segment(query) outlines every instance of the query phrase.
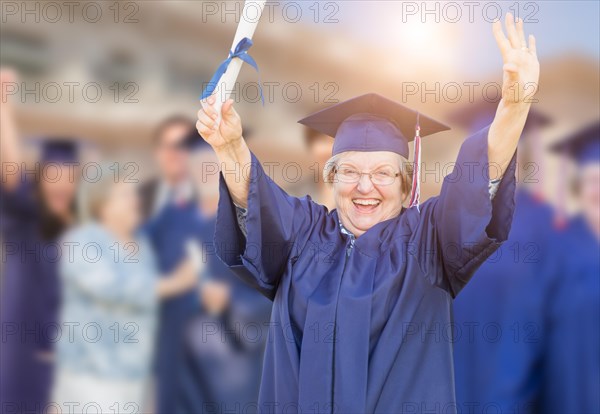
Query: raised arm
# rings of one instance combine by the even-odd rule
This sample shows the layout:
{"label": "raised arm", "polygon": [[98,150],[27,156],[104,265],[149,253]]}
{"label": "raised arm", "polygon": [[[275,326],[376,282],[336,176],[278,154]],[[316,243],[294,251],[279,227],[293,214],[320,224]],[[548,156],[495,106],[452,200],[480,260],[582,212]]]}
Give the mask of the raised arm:
{"label": "raised arm", "polygon": [[503,74],[502,97],[497,109],[495,117],[490,127],[488,137],[488,153],[490,178],[495,179],[500,177],[506,169],[515,151],[526,121],[529,110],[538,86],[540,66],[537,58],[535,37],[529,34],[529,45],[526,41],[523,26],[523,20],[519,18],[515,26],[513,14],[507,13],[505,21],[508,39],[504,34],[500,20],[493,23],[493,32],[503,59]]}
{"label": "raised arm", "polygon": [[1,185],[8,191],[15,189],[19,182],[19,172],[20,164],[22,159],[13,107],[8,97],[8,89],[11,83],[16,82],[17,76],[13,70],[2,68],[0,71],[0,99],[0,133]]}
{"label": "raised arm", "polygon": [[[522,20],[515,26],[512,15],[508,14],[506,20],[508,39],[504,36],[500,22],[494,22],[493,31],[503,57],[503,95],[492,124],[476,132],[463,143],[459,152],[453,172],[445,178],[438,198],[423,206],[419,227],[415,232],[419,245],[426,246],[420,249],[423,269],[438,269],[428,274],[434,284],[447,290],[455,297],[477,269],[507,238],[510,230],[514,210],[515,172],[516,149],[532,102],[532,96],[536,92],[539,73],[539,65],[536,55],[534,37],[530,36],[529,49],[525,42]],[[488,178],[493,179],[503,178],[497,184],[495,196],[490,198]],[[441,257],[442,266],[438,266],[434,258]],[[440,252],[437,257],[428,253],[432,251]]]}
{"label": "raised arm", "polygon": [[[242,130],[240,118],[232,106],[233,102],[229,100],[222,106],[222,120],[219,126],[214,124],[217,115],[212,107],[215,98],[210,97],[199,112],[197,127],[199,132],[214,149],[220,162],[221,169],[218,212],[216,221],[215,244],[216,253],[223,262],[241,278],[268,297],[272,299],[293,252],[301,250],[305,244],[315,224],[325,219],[327,209],[315,203],[308,197],[298,198],[289,195],[268,176],[255,156],[251,153],[242,137]],[[239,207],[247,210],[243,214]],[[241,218],[246,213],[246,219]]]}
{"label": "raised arm", "polygon": [[251,154],[242,136],[241,119],[233,107],[233,100],[227,100],[222,107],[222,121],[216,125],[217,113],[213,106],[215,99],[212,95],[206,101],[202,101],[202,108],[198,113],[198,121],[196,126],[200,134],[212,147],[218,157],[221,168],[227,186],[234,203],[241,207],[247,207],[249,184],[249,177],[242,173],[244,167],[250,165],[251,159]]}

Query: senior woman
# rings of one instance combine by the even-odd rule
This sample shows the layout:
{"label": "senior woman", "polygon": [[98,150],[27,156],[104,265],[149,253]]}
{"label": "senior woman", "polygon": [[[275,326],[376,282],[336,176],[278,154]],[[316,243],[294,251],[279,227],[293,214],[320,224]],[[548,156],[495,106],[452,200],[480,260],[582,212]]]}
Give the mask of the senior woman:
{"label": "senior woman", "polygon": [[[343,413],[456,412],[453,380],[451,302],[475,270],[508,236],[514,204],[516,146],[530,108],[529,98],[540,73],[533,36],[525,40],[522,21],[506,16],[508,39],[497,21],[492,27],[504,61],[503,96],[493,122],[463,142],[454,172],[444,180],[440,196],[426,201],[418,208],[403,208],[402,173],[397,171],[408,146],[403,124],[416,121],[414,114],[372,93],[340,104],[307,118],[302,122],[324,132],[335,131],[336,180],[332,183],[337,208],[330,212],[310,199],[290,197],[268,177],[241,137],[241,122],[230,101],[224,104],[219,125],[211,96],[198,114],[198,131],[212,146],[222,164],[220,204],[218,210],[216,244],[218,254],[233,269],[244,267],[251,273],[250,283],[274,300],[259,400],[261,412],[336,412]],[[494,198],[489,194],[489,178],[500,170],[504,172]],[[428,120],[431,133],[444,128]]]}

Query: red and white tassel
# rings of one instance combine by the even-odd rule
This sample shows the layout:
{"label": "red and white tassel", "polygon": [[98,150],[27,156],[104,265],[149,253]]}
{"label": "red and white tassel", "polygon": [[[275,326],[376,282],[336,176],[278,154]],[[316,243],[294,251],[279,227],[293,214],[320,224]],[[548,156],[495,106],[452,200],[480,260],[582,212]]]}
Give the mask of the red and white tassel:
{"label": "red and white tassel", "polygon": [[409,208],[416,206],[419,211],[420,189],[420,178],[421,156],[421,141],[420,132],[419,117],[419,113],[417,113],[417,121],[415,127],[414,151],[413,170],[413,177],[411,193]]}

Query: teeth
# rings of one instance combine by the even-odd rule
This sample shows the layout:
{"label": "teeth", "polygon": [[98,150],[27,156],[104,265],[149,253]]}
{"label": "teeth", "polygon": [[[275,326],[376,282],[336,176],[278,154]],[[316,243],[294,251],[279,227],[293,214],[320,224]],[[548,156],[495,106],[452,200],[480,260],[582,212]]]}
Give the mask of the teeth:
{"label": "teeth", "polygon": [[378,200],[370,200],[360,199],[356,199],[352,201],[354,202],[354,203],[362,205],[377,205],[381,202]]}

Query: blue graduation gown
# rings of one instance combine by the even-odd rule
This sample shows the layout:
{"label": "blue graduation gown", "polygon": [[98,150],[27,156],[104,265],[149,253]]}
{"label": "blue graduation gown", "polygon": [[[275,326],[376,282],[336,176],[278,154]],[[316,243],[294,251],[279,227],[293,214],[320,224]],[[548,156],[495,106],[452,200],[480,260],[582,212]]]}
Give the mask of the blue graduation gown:
{"label": "blue graduation gown", "polygon": [[60,285],[58,275],[58,262],[61,250],[56,240],[46,240],[41,233],[41,218],[32,182],[22,182],[15,190],[9,192],[2,188],[0,196],[0,218],[3,256],[0,317],[2,326],[2,336],[0,370],[0,411],[8,413],[25,411],[34,412],[42,412],[46,408],[52,383],[53,364],[39,359],[39,352],[52,352],[57,338],[57,321],[60,302]]}
{"label": "blue graduation gown", "polygon": [[213,241],[216,217],[203,217],[201,229],[198,235],[202,242],[202,247],[207,259],[205,277],[224,282],[230,286],[231,294],[229,306],[220,316],[213,316],[201,308],[186,326],[184,357],[184,375],[182,387],[183,411],[189,413],[243,412],[249,414],[256,412],[263,352],[272,302],[239,280],[216,255]]}
{"label": "blue graduation gown", "polygon": [[222,175],[215,241],[219,256],[234,270],[244,267],[251,272],[248,282],[274,300],[259,397],[261,412],[301,412],[378,413],[435,411],[450,412],[456,411],[452,351],[451,302],[479,266],[507,237],[514,207],[515,161],[514,156],[493,201],[489,199],[487,169],[487,126],[463,142],[453,174],[444,179],[440,196],[429,199],[418,208],[405,209],[397,217],[378,223],[354,241],[341,232],[337,210],[330,212],[307,197],[295,198],[288,195],[269,178],[253,154],[249,190],[246,240],[238,227],[235,208]]}
{"label": "blue graduation gown", "polygon": [[556,280],[549,265],[550,255],[547,241],[557,236],[552,226],[553,212],[549,205],[538,200],[524,188],[516,191],[516,204],[512,227],[507,241],[484,263],[454,302],[454,315],[457,332],[454,357],[455,365],[457,402],[462,411],[475,413],[492,411],[522,413],[533,412],[540,390],[540,376],[541,352],[547,332],[547,317],[552,301]]}
{"label": "blue graduation gown", "polygon": [[560,277],[553,308],[550,314],[550,331],[543,354],[543,384],[539,413],[600,413],[600,245],[598,239],[590,230],[583,217],[579,216],[571,221],[563,234],[555,240],[555,254],[559,256],[562,264],[557,267],[557,273]]}
{"label": "blue graduation gown", "polygon": [[[157,390],[157,413],[181,413],[181,388],[183,372],[183,341],[186,324],[198,309],[199,304],[197,288],[192,288],[187,292],[161,302],[159,313],[159,328],[156,354]],[[145,228],[157,257],[157,262],[162,276],[166,275],[173,271],[185,258],[185,244],[188,239],[198,239],[198,233],[201,229],[201,222],[196,202],[189,202],[177,207],[172,203],[166,204],[160,212],[146,224]]]}

